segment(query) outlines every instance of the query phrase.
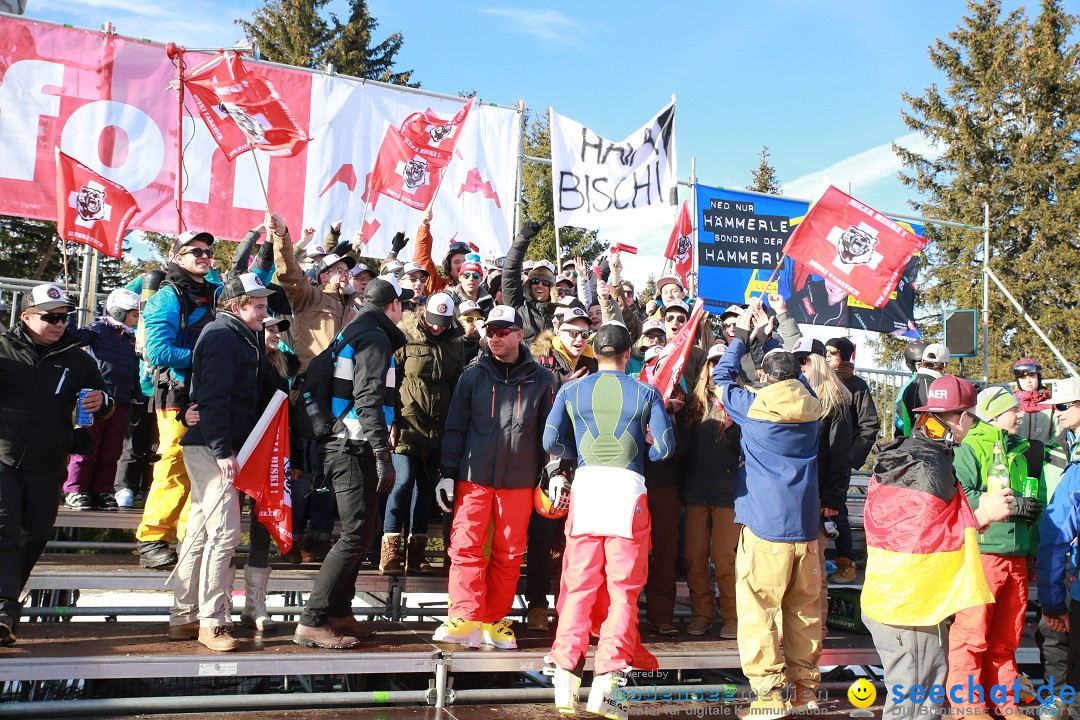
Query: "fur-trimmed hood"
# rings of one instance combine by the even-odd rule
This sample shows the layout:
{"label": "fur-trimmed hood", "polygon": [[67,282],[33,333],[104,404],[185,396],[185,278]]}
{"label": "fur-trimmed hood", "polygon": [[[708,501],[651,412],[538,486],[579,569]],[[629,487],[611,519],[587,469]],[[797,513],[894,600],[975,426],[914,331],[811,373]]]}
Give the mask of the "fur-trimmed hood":
{"label": "fur-trimmed hood", "polygon": [[448,328],[437,336],[431,335],[421,321],[420,314],[424,309],[419,309],[403,313],[398,327],[406,337],[408,343],[419,343],[423,344],[436,343],[442,343],[464,335],[464,330],[456,321]]}

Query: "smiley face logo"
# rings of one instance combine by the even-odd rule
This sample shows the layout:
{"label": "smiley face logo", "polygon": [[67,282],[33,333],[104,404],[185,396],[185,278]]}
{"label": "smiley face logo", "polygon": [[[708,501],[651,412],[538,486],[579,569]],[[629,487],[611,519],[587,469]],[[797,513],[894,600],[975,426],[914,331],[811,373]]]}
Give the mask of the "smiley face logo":
{"label": "smiley face logo", "polygon": [[876,699],[876,688],[870,681],[864,678],[859,678],[849,687],[847,695],[850,702],[855,708],[864,708],[868,707],[874,703]]}

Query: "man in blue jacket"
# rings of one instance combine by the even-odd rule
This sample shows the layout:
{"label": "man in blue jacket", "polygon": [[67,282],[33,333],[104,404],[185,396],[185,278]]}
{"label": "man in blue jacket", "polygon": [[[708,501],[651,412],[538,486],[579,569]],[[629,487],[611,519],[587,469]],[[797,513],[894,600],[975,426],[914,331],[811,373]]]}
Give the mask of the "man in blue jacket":
{"label": "man in blue jacket", "polygon": [[[1070,658],[1080,649],[1078,634],[1069,632],[1073,617],[1080,621],[1080,581],[1076,580],[1077,574],[1076,550],[1073,546],[1080,532],[1080,449],[1075,436],[1080,427],[1080,380],[1073,377],[1056,383],[1053,395],[1048,401],[1053,407],[1056,418],[1068,442],[1068,464],[1043,516],[1039,528],[1039,545],[1036,565],[1038,596],[1046,625],[1053,631],[1068,633]],[[1073,688],[1080,686],[1080,670],[1073,661],[1069,663],[1067,681]],[[1073,578],[1067,587],[1067,578]]]}
{"label": "man in blue jacket", "polygon": [[214,318],[216,301],[221,286],[206,279],[213,268],[213,237],[210,233],[188,231],[178,236],[172,259],[166,266],[166,277],[160,288],[146,304],[144,314],[146,362],[153,370],[153,394],[151,406],[156,416],[159,435],[159,460],[154,464],[153,478],[136,538],[142,567],[162,569],[174,566],[178,557],[168,544],[174,536],[183,536],[178,527],[186,517],[190,484],[183,461],[179,442],[185,431],[175,413],[188,404],[188,388],[193,349],[201,332]]}
{"label": "man in blue jacket", "polygon": [[[767,352],[762,362],[763,386],[755,390],[739,387],[736,382],[750,336],[752,311],[739,315],[733,339],[714,370],[713,380],[723,392],[723,406],[740,429],[744,462],[737,475],[735,489],[735,521],[743,525],[736,555],[738,623],[738,640],[742,669],[757,696],[747,712],[755,720],[772,720],[796,711],[815,709],[814,695],[821,678],[817,666],[821,648],[820,567],[817,544],[819,508],[817,474],[817,428],[822,406],[801,375],[799,365],[792,354],[779,348]],[[781,696],[785,683],[794,683],[797,692],[791,704]],[[782,628],[775,622],[778,612],[782,615]]]}

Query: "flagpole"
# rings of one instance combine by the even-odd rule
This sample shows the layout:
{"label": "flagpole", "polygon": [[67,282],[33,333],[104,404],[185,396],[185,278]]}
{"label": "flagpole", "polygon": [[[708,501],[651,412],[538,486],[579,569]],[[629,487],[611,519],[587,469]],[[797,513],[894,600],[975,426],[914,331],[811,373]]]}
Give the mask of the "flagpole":
{"label": "flagpole", "polygon": [[58,234],[58,239],[61,245],[64,269],[64,274],[65,294],[70,297],[69,280],[68,253],[67,255],[66,243]]}
{"label": "flagpole", "polygon": [[263,176],[261,172],[261,168],[255,155],[255,150],[253,146],[251,152],[254,164],[256,168],[257,174],[264,197],[264,199],[266,206],[267,212],[271,212],[271,209],[268,197],[267,188]]}
{"label": "flagpole", "polygon": [[166,45],[166,55],[177,62],[178,77],[177,148],[175,188],[174,192],[177,215],[177,235],[181,234],[184,228],[183,217],[183,156],[184,152],[183,123],[184,101],[184,48],[171,42]]}
{"label": "flagpole", "polygon": [[696,156],[692,156],[691,163],[691,170],[690,185],[692,209],[691,218],[691,248],[693,297],[700,297],[699,284],[699,272],[697,238],[697,226],[698,212],[696,186],[697,182],[696,165]]}
{"label": "flagpole", "polygon": [[[561,263],[561,243],[559,230],[558,217],[557,188],[554,179],[554,166],[553,165],[552,182],[552,196],[553,204],[552,208],[555,239],[555,260],[556,274],[558,273]],[[549,146],[550,144],[550,138],[553,137],[553,110],[550,105],[548,108],[549,132]]]}

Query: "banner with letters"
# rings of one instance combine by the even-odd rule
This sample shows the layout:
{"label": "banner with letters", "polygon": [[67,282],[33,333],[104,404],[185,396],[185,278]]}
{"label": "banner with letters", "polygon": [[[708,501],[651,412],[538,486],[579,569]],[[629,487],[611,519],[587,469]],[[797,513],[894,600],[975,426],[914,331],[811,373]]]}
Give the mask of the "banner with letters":
{"label": "banner with letters", "polygon": [[[789,314],[800,323],[854,328],[891,334],[912,339],[922,337],[914,321],[914,295],[920,257],[916,254],[906,266],[887,303],[879,310],[857,300],[810,268],[785,258],[777,277],[771,284],[767,282],[780,261],[784,246],[795,227],[808,210],[809,203],[782,197],[754,194],[715,188],[698,184],[697,188],[698,260],[698,288],[709,312],[718,313],[730,305],[745,303],[750,296],[764,292],[777,292],[785,298]],[[901,223],[907,229],[921,237],[923,226]]]}
{"label": "banner with letters", "polygon": [[644,220],[661,217],[673,222],[675,218],[677,171],[675,137],[675,97],[671,102],[641,128],[621,142],[612,142],[579,123],[551,111],[550,117],[552,172],[556,226],[568,225],[592,230],[620,228],[638,225]]}
{"label": "banner with letters", "polygon": [[[0,17],[0,194],[0,214],[55,220],[57,211],[54,146],[84,162],[90,169],[130,190],[140,208],[130,228],[175,233],[178,227],[174,196],[178,136],[176,91],[167,88],[177,79],[176,69],[166,55],[164,45],[13,17]],[[360,230],[366,183],[388,126],[399,127],[412,113],[431,111],[441,117],[451,117],[461,108],[463,100],[244,59],[248,72],[271,82],[311,141],[292,158],[246,153],[229,161],[208,130],[191,95],[186,96],[183,130],[183,214],[187,229],[208,230],[219,238],[238,239],[261,222],[266,208],[255,163],[259,163],[273,209],[282,214],[295,237],[308,224],[323,232],[334,220],[343,219],[346,238]],[[475,243],[483,254],[504,255],[511,239],[520,137],[520,110],[477,103],[464,127],[432,207],[436,262],[453,238]],[[394,233],[401,229],[411,236],[424,213],[397,202],[379,202],[365,217],[366,255],[385,256]],[[188,52],[183,59],[190,72],[212,56]]]}

